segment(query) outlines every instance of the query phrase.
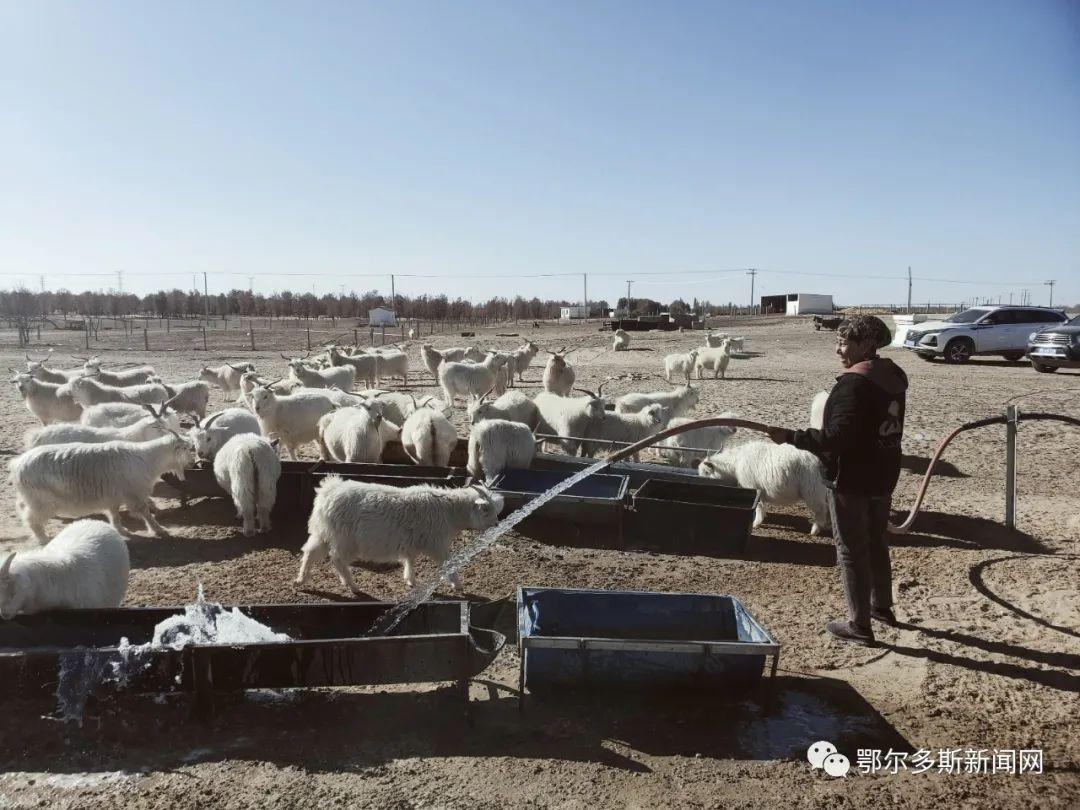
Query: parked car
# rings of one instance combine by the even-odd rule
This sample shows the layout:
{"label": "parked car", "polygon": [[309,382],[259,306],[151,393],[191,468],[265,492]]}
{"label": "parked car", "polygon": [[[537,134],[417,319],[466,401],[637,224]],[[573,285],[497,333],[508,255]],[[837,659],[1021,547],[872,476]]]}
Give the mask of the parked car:
{"label": "parked car", "polygon": [[1034,370],[1049,374],[1062,367],[1073,368],[1080,368],[1080,315],[1065,323],[1054,325],[1032,333],[1029,337],[1028,355]]}
{"label": "parked car", "polygon": [[1039,307],[1002,305],[973,307],[959,312],[943,320],[920,323],[905,336],[904,347],[916,352],[922,359],[931,360],[941,355],[948,363],[966,363],[975,355],[999,355],[1010,361],[1021,361],[1027,352],[1029,337],[1034,329],[1060,325],[1066,321],[1066,316],[1058,310]]}

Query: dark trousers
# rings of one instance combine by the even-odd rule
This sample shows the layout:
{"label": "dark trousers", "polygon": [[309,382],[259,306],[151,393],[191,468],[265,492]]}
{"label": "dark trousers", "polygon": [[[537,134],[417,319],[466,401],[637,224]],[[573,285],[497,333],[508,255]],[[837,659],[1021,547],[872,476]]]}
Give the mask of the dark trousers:
{"label": "dark trousers", "polygon": [[886,532],[890,512],[891,496],[866,496],[829,490],[829,505],[839,564],[851,623],[866,630],[871,627],[870,607],[882,609],[889,608],[893,605],[891,566]]}

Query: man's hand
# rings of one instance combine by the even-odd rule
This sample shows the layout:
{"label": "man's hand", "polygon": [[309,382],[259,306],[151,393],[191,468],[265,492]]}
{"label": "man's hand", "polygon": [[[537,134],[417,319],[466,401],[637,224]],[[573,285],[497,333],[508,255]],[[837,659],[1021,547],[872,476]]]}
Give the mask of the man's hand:
{"label": "man's hand", "polygon": [[783,444],[792,443],[794,436],[794,432],[788,429],[777,427],[768,427],[768,434],[771,440],[777,444]]}

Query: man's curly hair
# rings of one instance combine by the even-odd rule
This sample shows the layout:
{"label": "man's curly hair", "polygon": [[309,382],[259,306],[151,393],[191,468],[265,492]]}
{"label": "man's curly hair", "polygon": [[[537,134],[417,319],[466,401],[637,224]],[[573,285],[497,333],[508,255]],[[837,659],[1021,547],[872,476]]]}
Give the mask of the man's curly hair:
{"label": "man's curly hair", "polygon": [[855,315],[844,320],[838,328],[837,332],[839,337],[852,342],[872,341],[877,349],[883,348],[891,343],[892,335],[885,323],[878,317],[871,315]]}

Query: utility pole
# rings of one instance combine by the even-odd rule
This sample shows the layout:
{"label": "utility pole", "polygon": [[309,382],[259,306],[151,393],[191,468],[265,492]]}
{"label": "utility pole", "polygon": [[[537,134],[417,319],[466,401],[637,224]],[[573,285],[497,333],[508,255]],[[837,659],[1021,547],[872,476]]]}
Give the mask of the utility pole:
{"label": "utility pole", "polygon": [[585,311],[585,319],[588,320],[589,314],[588,300],[587,293],[587,274],[583,273],[583,303]]}
{"label": "utility pole", "polygon": [[117,287],[118,293],[123,293],[123,271],[116,271],[117,279]]}
{"label": "utility pole", "polygon": [[754,290],[757,271],[756,269],[749,269],[747,273],[751,278],[750,303],[750,314],[753,315],[754,299]]}
{"label": "utility pole", "polygon": [[394,274],[390,274],[391,288],[391,310],[396,313],[396,303],[395,282],[395,278]]}
{"label": "utility pole", "polygon": [[1013,294],[1011,291],[1009,294],[1009,305],[1012,305],[1013,301]]}
{"label": "utility pole", "polygon": [[203,271],[204,281],[204,317],[207,324],[209,320],[208,311],[208,288],[207,273]]}
{"label": "utility pole", "polygon": [[1050,295],[1049,306],[1052,307],[1053,305],[1053,289],[1056,283],[1056,280],[1049,280],[1043,283],[1045,286],[1049,286],[1050,290]]}
{"label": "utility pole", "polygon": [[907,307],[908,312],[911,313],[912,303],[912,279],[911,268],[909,265],[907,274],[908,282]]}
{"label": "utility pole", "polygon": [[253,276],[248,276],[249,282],[249,294],[253,294]]}
{"label": "utility pole", "polygon": [[631,289],[632,281],[627,279],[626,313],[626,317],[630,318],[631,312]]}

